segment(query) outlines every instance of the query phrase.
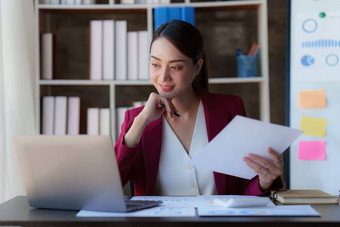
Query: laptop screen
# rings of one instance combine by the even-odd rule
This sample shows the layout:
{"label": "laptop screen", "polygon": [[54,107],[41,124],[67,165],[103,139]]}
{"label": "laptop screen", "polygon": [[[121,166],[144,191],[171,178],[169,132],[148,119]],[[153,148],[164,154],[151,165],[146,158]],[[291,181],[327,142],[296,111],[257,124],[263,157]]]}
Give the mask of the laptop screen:
{"label": "laptop screen", "polygon": [[78,210],[83,209],[87,210],[108,211],[125,211],[126,209],[121,181],[114,151],[111,136],[89,136],[85,135],[75,136],[53,136],[41,135],[39,136],[21,136],[15,137],[15,143],[29,202],[32,207],[45,208]]}

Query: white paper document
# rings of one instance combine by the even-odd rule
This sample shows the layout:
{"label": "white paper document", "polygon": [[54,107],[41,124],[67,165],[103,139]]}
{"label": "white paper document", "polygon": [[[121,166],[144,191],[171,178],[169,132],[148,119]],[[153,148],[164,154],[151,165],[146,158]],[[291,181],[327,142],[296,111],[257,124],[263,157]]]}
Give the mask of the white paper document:
{"label": "white paper document", "polygon": [[132,212],[101,212],[82,210],[78,212],[76,216],[79,217],[192,217],[196,216],[195,209],[196,208],[190,207],[169,207],[162,205],[155,207]]}
{"label": "white paper document", "polygon": [[[249,198],[254,198],[259,196],[255,196],[233,195],[202,195],[200,196],[136,196],[131,199],[132,200],[139,200],[158,201],[162,201],[162,206],[171,207],[186,207],[190,208],[190,207],[194,208],[207,207],[220,207],[221,205],[216,204],[214,201],[217,199],[221,199],[242,198],[246,199]],[[263,198],[267,198],[267,206],[271,206],[276,207],[268,197],[260,197]]]}
{"label": "white paper document", "polygon": [[201,216],[317,216],[317,217],[321,215],[309,205],[279,205],[281,206],[267,207],[261,207],[241,208],[237,208],[215,207],[198,207],[198,215]]}
{"label": "white paper document", "polygon": [[214,203],[214,199],[233,198],[241,197],[239,198],[256,197],[254,196],[224,195],[214,195],[210,196],[189,196],[185,197],[179,196],[135,196],[130,200],[139,200],[160,201],[164,202],[160,206],[132,212],[101,212],[82,210],[77,213],[76,217],[195,217],[196,215],[195,209],[197,208],[198,214],[200,216],[319,216],[321,215],[309,205],[303,205],[275,206],[268,198],[268,205],[261,207],[239,208],[228,208]]}
{"label": "white paper document", "polygon": [[271,155],[267,152],[267,148],[270,147],[275,151],[280,154],[286,150],[294,140],[296,140],[304,131],[284,126],[268,123],[244,117],[237,115],[216,137],[207,144],[201,152],[194,157],[191,161],[193,165],[211,170],[217,172],[235,176],[247,179],[253,178],[256,174],[253,170],[246,165],[242,158],[247,156],[250,152],[271,160]]}
{"label": "white paper document", "polygon": [[[217,206],[213,201],[218,198],[253,197],[253,196],[224,195],[213,195],[211,196],[136,196],[131,199],[132,200],[162,201],[162,205],[155,207],[137,211],[133,212],[101,212],[82,210],[77,213],[77,217],[192,217],[196,216],[195,208],[201,208],[208,207],[212,208]],[[268,206],[276,206],[269,200]]]}

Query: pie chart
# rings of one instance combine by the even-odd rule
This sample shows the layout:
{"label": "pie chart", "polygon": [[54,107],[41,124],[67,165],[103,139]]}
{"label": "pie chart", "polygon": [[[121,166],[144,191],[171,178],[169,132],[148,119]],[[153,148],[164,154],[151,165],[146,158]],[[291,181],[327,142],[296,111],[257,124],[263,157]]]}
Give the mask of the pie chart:
{"label": "pie chart", "polygon": [[313,65],[315,61],[314,57],[313,57],[310,55],[304,55],[301,60],[302,65],[307,66]]}
{"label": "pie chart", "polygon": [[313,19],[308,19],[304,21],[302,27],[305,32],[310,33],[315,32],[318,26],[317,22]]}
{"label": "pie chart", "polygon": [[335,54],[331,54],[326,57],[326,62],[328,66],[335,66],[337,65],[339,61],[339,57]]}

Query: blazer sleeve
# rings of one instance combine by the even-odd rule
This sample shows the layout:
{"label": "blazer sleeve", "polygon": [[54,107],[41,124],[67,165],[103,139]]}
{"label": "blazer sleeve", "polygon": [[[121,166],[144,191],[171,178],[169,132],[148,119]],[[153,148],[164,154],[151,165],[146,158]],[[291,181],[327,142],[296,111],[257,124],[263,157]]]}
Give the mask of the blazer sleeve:
{"label": "blazer sleeve", "polygon": [[279,177],[273,181],[273,183],[270,188],[269,188],[266,190],[261,190],[260,186],[259,185],[259,178],[260,177],[256,176],[250,180],[244,180],[243,185],[241,188],[241,193],[239,194],[246,195],[266,195],[270,193],[270,191],[275,191],[280,189],[283,187],[283,183],[282,182],[281,177]]}
{"label": "blazer sleeve", "polygon": [[118,164],[122,183],[124,185],[131,179],[132,179],[134,175],[133,168],[133,163],[138,150],[140,150],[140,143],[133,147],[128,147],[123,143],[124,139],[124,137],[130,128],[133,122],[134,118],[134,116],[132,116],[131,111],[127,110],[125,113],[124,121],[121,127],[121,132],[117,141],[114,147]]}

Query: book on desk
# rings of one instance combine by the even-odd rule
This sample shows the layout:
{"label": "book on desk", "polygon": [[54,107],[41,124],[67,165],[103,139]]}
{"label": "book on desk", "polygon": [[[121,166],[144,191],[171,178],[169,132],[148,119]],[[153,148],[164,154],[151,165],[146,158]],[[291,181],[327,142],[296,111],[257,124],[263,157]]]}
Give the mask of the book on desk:
{"label": "book on desk", "polygon": [[282,204],[288,205],[291,204],[338,204],[339,202],[339,197],[327,193],[320,190],[282,190],[280,191],[275,191],[271,193],[271,197],[276,201]]}

